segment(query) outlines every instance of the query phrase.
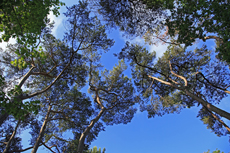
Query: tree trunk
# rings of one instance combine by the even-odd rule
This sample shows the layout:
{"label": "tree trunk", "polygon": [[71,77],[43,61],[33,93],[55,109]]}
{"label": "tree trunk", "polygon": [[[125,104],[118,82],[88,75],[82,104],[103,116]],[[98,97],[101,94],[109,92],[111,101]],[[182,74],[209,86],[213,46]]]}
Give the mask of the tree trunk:
{"label": "tree trunk", "polygon": [[164,83],[162,84],[168,85],[172,87],[185,92],[187,96],[188,95],[189,96],[200,103],[211,111],[212,111],[229,120],[230,120],[230,113],[227,112],[209,103],[201,98],[190,92],[186,89],[184,88],[178,87],[171,83],[166,81],[164,81],[156,77],[155,77],[148,75],[148,77],[158,81],[159,82]]}
{"label": "tree trunk", "polygon": [[13,132],[8,142],[7,143],[5,150],[4,149],[3,153],[7,153],[10,147],[11,142],[16,134],[16,132],[21,121],[20,119],[19,119],[14,131]]}
{"label": "tree trunk", "polygon": [[81,137],[80,137],[78,146],[77,153],[83,153],[84,146],[84,142],[86,137],[94,125],[100,118],[104,112],[105,110],[105,108],[102,108],[98,115],[92,120],[91,121],[87,128],[85,130],[81,135]]}
{"label": "tree trunk", "polygon": [[51,107],[53,106],[49,105],[48,111],[45,117],[45,119],[41,128],[40,131],[39,135],[37,139],[31,152],[32,153],[36,153],[36,152],[43,137],[44,133],[48,120],[51,109]]}
{"label": "tree trunk", "polygon": [[211,111],[212,111],[225,118],[229,120],[230,120],[230,113],[227,112],[221,109],[220,109],[217,107],[205,101],[201,98],[200,98],[197,96],[193,94],[186,89],[185,88],[185,93],[189,96],[197,101],[207,108]]}
{"label": "tree trunk", "polygon": [[32,66],[28,72],[24,75],[23,79],[19,82],[18,87],[21,88],[22,86],[29,77],[31,75],[32,71],[35,67],[36,66]]}

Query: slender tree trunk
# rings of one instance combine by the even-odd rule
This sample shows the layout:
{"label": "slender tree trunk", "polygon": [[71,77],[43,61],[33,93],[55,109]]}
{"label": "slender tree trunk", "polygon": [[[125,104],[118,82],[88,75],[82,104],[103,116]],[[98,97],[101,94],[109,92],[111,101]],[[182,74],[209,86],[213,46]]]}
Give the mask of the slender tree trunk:
{"label": "slender tree trunk", "polygon": [[36,66],[32,66],[28,72],[24,75],[23,79],[19,82],[18,87],[21,88],[22,86],[29,77],[31,75],[32,71],[35,67]]}
{"label": "slender tree trunk", "polygon": [[49,105],[48,111],[45,117],[45,119],[41,128],[40,131],[39,135],[37,139],[31,152],[32,153],[36,153],[40,143],[43,137],[46,126],[48,121],[49,115],[51,111],[51,107],[53,106]]}
{"label": "slender tree trunk", "polygon": [[5,150],[4,149],[3,153],[7,153],[10,147],[11,143],[13,139],[16,134],[16,132],[18,128],[18,127],[20,124],[21,120],[19,119],[14,131],[13,132],[8,142],[7,143]]}
{"label": "slender tree trunk", "polygon": [[84,148],[84,142],[86,137],[94,125],[100,118],[104,112],[105,110],[105,108],[102,108],[98,115],[92,120],[91,121],[87,128],[85,130],[81,135],[81,137],[80,137],[78,146],[77,153],[82,153]]}

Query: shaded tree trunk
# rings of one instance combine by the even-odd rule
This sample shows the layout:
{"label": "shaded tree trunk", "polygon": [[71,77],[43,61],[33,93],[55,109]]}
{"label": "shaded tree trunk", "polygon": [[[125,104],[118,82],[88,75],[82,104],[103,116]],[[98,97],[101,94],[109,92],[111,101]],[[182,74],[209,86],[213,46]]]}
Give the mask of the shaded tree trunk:
{"label": "shaded tree trunk", "polygon": [[12,134],[8,142],[7,143],[5,150],[4,149],[3,153],[7,153],[10,147],[11,143],[13,139],[16,134],[18,128],[20,124],[21,120],[19,118],[19,120],[15,128],[15,129]]}
{"label": "shaded tree trunk", "polygon": [[105,110],[105,108],[102,108],[98,115],[92,120],[91,121],[87,128],[85,130],[81,135],[81,137],[80,137],[78,146],[77,153],[82,153],[84,148],[84,142],[86,137],[90,131],[93,127],[94,125],[100,118],[104,112]]}
{"label": "shaded tree trunk", "polygon": [[185,92],[186,94],[187,95],[200,103],[211,111],[212,111],[229,120],[230,120],[230,113],[227,112],[213,105],[199,97],[192,93],[186,89],[184,88],[178,87],[171,83],[166,81],[164,81],[156,77],[155,77],[148,75],[148,77],[158,81],[166,85],[168,85],[172,87]]}
{"label": "shaded tree trunk", "polygon": [[45,119],[41,128],[40,131],[39,135],[37,139],[31,152],[32,153],[36,153],[40,143],[44,135],[44,132],[46,128],[46,126],[48,122],[49,115],[51,111],[51,107],[53,106],[49,105],[47,113],[45,117]]}

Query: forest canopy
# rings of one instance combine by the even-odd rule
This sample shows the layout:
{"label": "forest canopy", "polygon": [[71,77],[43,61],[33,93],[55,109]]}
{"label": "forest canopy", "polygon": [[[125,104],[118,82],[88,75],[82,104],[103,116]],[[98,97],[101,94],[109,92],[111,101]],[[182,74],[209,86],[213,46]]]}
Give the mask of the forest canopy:
{"label": "forest canopy", "polygon": [[[8,44],[5,49],[0,48],[0,87],[0,129],[1,133],[0,144],[0,151],[4,153],[29,151],[36,153],[39,147],[43,146],[51,152],[78,153],[94,153],[102,151],[96,147],[90,150],[90,145],[108,125],[127,124],[131,122],[136,112],[147,112],[149,118],[175,113],[179,113],[184,109],[198,106],[199,110],[197,117],[213,132],[218,136],[229,136],[230,130],[228,125],[230,118],[230,113],[217,105],[230,95],[230,72],[229,68],[230,58],[230,26],[229,1],[210,1],[206,0],[194,1],[181,0],[177,1],[169,0],[93,0],[80,1],[71,6],[66,6],[65,19],[65,33],[61,39],[55,37],[52,30],[56,23],[51,23],[48,15],[51,11],[58,17],[60,7],[66,5],[58,0],[13,0],[9,1],[5,0],[0,4],[0,21],[1,41],[9,42],[10,39],[15,38],[16,44]],[[146,44],[126,42],[122,48],[114,53],[118,61],[112,69],[107,69],[102,61],[102,57],[109,52],[116,42],[108,36],[110,31],[117,27],[126,38],[142,37]],[[145,44],[158,45],[162,43],[169,44],[161,57],[156,56],[156,51],[149,51]],[[22,147],[22,138],[19,133],[25,130],[30,130],[30,147],[26,148]],[[211,48],[205,41],[214,39],[215,48]],[[73,133],[71,138],[62,136],[68,132]],[[131,74],[126,74],[127,70],[131,70]],[[203,45],[195,45],[198,41]],[[217,150],[213,152],[221,152]]]}

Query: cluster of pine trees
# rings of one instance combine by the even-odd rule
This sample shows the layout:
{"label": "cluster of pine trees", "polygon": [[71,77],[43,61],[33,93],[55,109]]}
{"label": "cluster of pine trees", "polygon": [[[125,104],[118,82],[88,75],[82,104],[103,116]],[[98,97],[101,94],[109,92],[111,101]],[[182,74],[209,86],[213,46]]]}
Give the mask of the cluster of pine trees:
{"label": "cluster of pine trees", "polygon": [[[56,38],[51,33],[54,23],[50,23],[48,15],[51,10],[57,17],[60,13],[58,9],[65,4],[57,0],[4,0],[0,5],[0,21],[1,41],[8,42],[11,37],[16,39],[16,43],[7,45],[6,49],[1,49],[0,62],[0,135],[0,151],[4,153],[17,153],[31,149],[31,153],[36,153],[39,147],[43,146],[52,152],[76,153],[102,152],[95,147],[89,151],[89,145],[107,125],[130,123],[137,109],[148,112],[148,117],[160,116],[170,113],[178,112],[182,109],[202,105],[198,115],[207,127],[219,136],[230,135],[230,129],[223,119],[230,120],[230,112],[220,109],[217,104],[230,94],[230,73],[229,69],[230,57],[230,5],[228,1],[222,0],[215,1],[201,0],[197,1],[183,0],[92,0],[78,1],[75,5],[67,7],[65,27],[66,31],[62,40]],[[157,59],[155,52],[151,52],[142,46],[127,42],[121,51],[114,55],[120,60],[111,71],[103,68],[100,58],[103,52],[108,52],[115,42],[107,37],[107,31],[115,27],[119,27],[127,37],[142,36],[148,44],[155,44],[161,42],[170,44],[163,56]],[[196,41],[205,41],[209,39],[214,39],[216,44],[215,52],[206,46],[198,47],[194,50],[186,49]],[[25,129],[30,130],[31,138],[30,143],[31,147],[23,148],[21,144],[21,139],[18,134]],[[133,74],[130,78],[123,74],[127,67],[129,63]],[[63,137],[64,132],[73,132],[73,139]],[[88,93],[93,97],[89,97],[81,89],[88,86]]]}

